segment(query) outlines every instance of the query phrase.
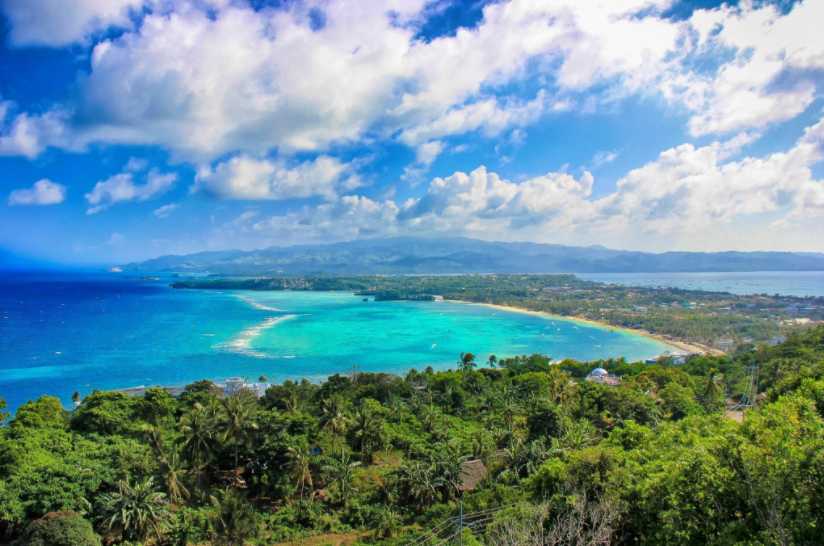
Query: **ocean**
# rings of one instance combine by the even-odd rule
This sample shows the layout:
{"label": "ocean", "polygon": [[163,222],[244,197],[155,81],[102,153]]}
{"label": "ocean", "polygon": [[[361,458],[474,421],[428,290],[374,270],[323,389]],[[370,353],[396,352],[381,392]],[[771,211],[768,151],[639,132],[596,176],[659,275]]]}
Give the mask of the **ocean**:
{"label": "ocean", "polygon": [[155,385],[183,385],[199,379],[220,380],[237,375],[253,380],[264,374],[271,382],[305,378],[316,381],[335,373],[349,373],[355,366],[360,371],[401,373],[430,366],[437,369],[454,367],[461,352],[474,352],[483,363],[490,353],[503,356],[538,353],[585,360],[622,356],[633,360],[657,356],[671,347],[640,335],[561,319],[555,320],[476,305],[441,302],[374,302],[343,292],[262,292],[171,289],[165,282],[126,279],[113,275],[0,276],[0,395],[12,410],[24,402],[44,394],[57,395],[68,405],[73,392]]}
{"label": "ocean", "polygon": [[754,294],[776,294],[801,297],[808,296],[824,297],[824,271],[800,271],[778,272],[771,271],[767,272],[697,272],[675,273],[589,273],[575,274],[580,278],[601,282],[612,283],[629,286],[665,287],[732,293],[741,295]]}

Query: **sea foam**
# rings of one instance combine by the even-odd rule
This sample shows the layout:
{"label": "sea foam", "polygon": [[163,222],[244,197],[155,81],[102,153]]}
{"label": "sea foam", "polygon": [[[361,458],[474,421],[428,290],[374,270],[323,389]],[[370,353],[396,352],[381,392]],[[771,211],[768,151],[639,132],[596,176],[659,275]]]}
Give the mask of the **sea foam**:
{"label": "sea foam", "polygon": [[270,317],[259,323],[244,330],[234,338],[226,343],[221,345],[221,347],[238,353],[259,358],[273,358],[265,353],[251,349],[251,342],[266,330],[281,322],[292,319],[299,315],[292,314],[275,317]]}

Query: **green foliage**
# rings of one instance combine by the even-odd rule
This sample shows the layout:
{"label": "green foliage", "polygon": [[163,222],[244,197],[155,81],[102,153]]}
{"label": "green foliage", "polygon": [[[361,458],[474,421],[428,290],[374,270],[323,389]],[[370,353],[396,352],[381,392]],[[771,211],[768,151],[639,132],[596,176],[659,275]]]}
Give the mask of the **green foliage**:
{"label": "green foliage", "polygon": [[[484,525],[464,533],[464,544],[580,544],[819,544],[824,516],[824,326],[790,336],[785,345],[747,349],[732,356],[694,358],[682,366],[611,361],[552,363],[543,355],[496,359],[496,369],[463,364],[454,371],[412,371],[403,378],[380,373],[331,377],[319,386],[305,381],[274,386],[260,399],[245,391],[227,398],[209,382],[192,383],[178,399],[161,389],[148,389],[142,397],[96,392],[69,415],[54,398],[46,397],[22,405],[0,434],[0,528],[17,544],[51,544],[45,533],[66,534],[71,544],[98,543],[85,520],[94,521],[107,542],[161,544],[268,544],[323,533],[342,533],[371,542],[404,543],[431,529],[446,529],[454,539],[459,497],[466,515],[481,514]],[[752,369],[758,368],[758,402],[739,422],[725,417],[726,397],[738,397]],[[605,385],[583,380],[596,364],[621,377],[620,385]]]}
{"label": "green foliage", "polygon": [[215,509],[212,526],[214,530],[214,540],[216,544],[222,544],[236,546],[244,544],[247,539],[254,538],[258,532],[258,515],[254,508],[238,490],[228,489],[211,499]]}
{"label": "green foliage", "polygon": [[151,536],[160,536],[162,527],[168,516],[166,499],[164,494],[156,490],[152,477],[134,484],[122,479],[117,483],[114,491],[100,495],[98,502],[98,512],[101,517],[101,524],[109,531],[115,531],[122,535],[125,539],[142,541]]}
{"label": "green foliage", "polygon": [[28,524],[20,539],[15,543],[19,546],[100,546],[101,542],[100,537],[95,533],[91,523],[75,512],[52,512]]}

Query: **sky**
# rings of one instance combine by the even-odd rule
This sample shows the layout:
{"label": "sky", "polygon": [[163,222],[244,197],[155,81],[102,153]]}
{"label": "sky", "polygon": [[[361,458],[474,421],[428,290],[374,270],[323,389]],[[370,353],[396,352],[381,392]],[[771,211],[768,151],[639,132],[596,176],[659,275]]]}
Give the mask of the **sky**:
{"label": "sky", "polygon": [[454,236],[647,250],[824,250],[824,1],[690,2],[675,0],[280,0],[0,0],[0,249],[66,263],[119,263],[168,254],[398,236]]}

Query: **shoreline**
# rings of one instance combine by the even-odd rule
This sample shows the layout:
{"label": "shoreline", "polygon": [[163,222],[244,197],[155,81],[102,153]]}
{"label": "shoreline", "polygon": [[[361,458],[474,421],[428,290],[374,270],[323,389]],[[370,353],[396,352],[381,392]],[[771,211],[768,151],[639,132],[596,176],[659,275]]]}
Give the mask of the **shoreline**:
{"label": "shoreline", "polygon": [[617,326],[604,322],[582,317],[561,315],[543,311],[539,311],[508,305],[467,301],[465,300],[445,299],[447,302],[482,306],[509,312],[524,314],[550,319],[566,320],[600,328],[622,331],[654,340],[689,354],[698,354],[714,356],[720,356],[726,354],[722,351],[699,343],[673,339],[667,336],[650,332],[646,330]]}

